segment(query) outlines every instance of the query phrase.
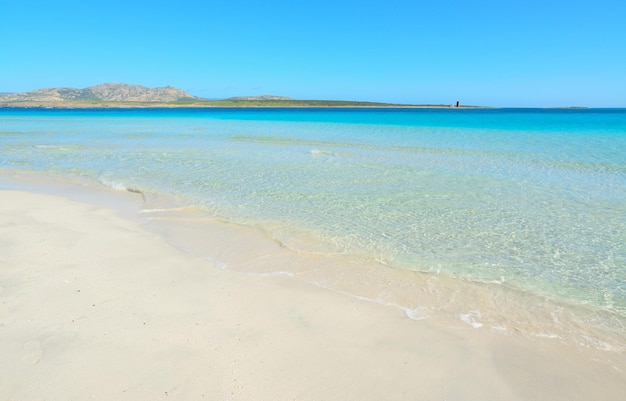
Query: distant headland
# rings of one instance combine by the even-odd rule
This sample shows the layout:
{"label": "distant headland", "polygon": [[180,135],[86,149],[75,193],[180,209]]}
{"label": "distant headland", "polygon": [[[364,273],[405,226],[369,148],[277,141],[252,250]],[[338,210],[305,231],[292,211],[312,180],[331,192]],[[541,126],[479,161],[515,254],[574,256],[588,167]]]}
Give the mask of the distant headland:
{"label": "distant headland", "polygon": [[30,92],[14,93],[0,93],[0,107],[20,108],[147,108],[238,107],[260,108],[265,107],[342,107],[381,108],[386,107],[409,108],[474,108],[478,106],[462,106],[457,102],[451,105],[433,104],[404,104],[358,101],[324,100],[297,100],[289,97],[272,95],[233,97],[221,100],[210,100],[192,95],[180,89],[171,86],[150,88],[144,86],[119,83],[106,83],[81,89],[71,88],[42,88]]}

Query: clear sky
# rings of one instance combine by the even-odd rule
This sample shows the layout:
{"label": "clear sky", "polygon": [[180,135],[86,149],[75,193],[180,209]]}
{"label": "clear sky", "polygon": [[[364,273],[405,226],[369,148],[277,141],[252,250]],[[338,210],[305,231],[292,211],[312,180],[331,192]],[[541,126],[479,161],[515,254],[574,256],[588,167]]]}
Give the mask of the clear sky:
{"label": "clear sky", "polygon": [[604,107],[626,107],[626,0],[462,0],[304,0],[180,0],[108,0],[104,1],[66,0],[0,0],[0,92],[22,92],[44,87],[86,87],[107,82],[121,82],[154,87],[172,85],[202,97],[219,98],[242,95],[276,94],[301,99],[337,99],[413,103],[450,104],[458,100],[465,104],[524,107],[577,106]]}

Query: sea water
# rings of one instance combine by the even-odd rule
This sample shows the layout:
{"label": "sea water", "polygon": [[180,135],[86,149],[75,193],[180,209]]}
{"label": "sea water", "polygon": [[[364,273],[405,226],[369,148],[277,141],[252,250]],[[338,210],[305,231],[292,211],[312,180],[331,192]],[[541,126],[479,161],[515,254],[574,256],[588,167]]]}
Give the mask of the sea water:
{"label": "sea water", "polygon": [[[0,114],[0,170],[19,172],[36,172],[88,180],[119,189],[130,189],[144,194],[147,210],[192,206],[217,220],[257,229],[294,253],[336,255],[364,266],[369,263],[398,272],[413,272],[426,278],[445,277],[466,283],[488,285],[487,293],[506,289],[592,311],[584,321],[599,322],[625,338],[626,306],[626,109],[126,109],[104,110],[1,109]],[[486,317],[478,310],[454,312],[460,319],[478,328]],[[438,305],[403,305],[409,316],[423,318]],[[384,281],[391,293],[399,280]]]}

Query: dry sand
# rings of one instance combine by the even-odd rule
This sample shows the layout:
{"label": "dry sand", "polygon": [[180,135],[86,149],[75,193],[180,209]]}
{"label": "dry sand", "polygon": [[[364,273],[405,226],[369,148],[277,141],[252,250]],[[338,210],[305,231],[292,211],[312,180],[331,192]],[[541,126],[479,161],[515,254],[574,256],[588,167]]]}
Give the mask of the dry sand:
{"label": "dry sand", "polygon": [[566,346],[549,339],[533,339],[426,319],[419,321],[409,320],[399,310],[318,288],[294,278],[249,276],[220,270],[212,264],[167,245],[158,235],[144,230],[138,222],[121,217],[114,209],[57,196],[3,189],[0,193],[0,400],[272,400],[622,400],[626,392],[626,357],[622,354]]}

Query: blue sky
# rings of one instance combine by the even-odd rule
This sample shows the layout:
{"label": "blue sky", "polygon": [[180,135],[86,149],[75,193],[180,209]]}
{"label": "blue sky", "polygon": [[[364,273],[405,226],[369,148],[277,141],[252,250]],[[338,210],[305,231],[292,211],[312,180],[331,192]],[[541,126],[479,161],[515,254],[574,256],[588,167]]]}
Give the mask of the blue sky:
{"label": "blue sky", "polygon": [[626,0],[567,1],[557,0],[498,1],[492,0],[441,1],[399,0],[319,0],[306,2],[275,0],[254,1],[232,0],[177,1],[112,0],[97,2],[66,0],[0,0],[0,92],[28,91],[42,87],[85,87],[107,82],[125,82],[153,87],[172,85],[202,97],[219,98],[241,95],[277,94],[302,99],[341,99],[412,103],[452,103],[458,100],[465,104],[520,107],[533,106],[544,107],[559,106],[626,107]]}

